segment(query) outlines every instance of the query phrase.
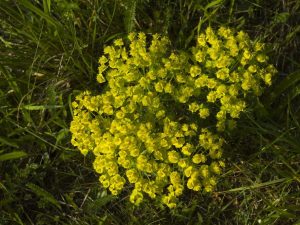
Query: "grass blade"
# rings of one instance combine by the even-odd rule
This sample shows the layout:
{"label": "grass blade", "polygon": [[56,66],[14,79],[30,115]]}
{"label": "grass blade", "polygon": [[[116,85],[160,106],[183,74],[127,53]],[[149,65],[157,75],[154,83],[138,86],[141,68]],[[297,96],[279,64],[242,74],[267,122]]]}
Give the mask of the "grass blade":
{"label": "grass blade", "polygon": [[135,15],[136,9],[136,0],[129,0],[126,5],[127,9],[125,12],[125,20],[124,18],[125,26],[126,30],[128,33],[132,31],[134,26]]}
{"label": "grass blade", "polygon": [[55,206],[59,209],[61,210],[61,207],[59,203],[52,194],[35,184],[31,183],[27,183],[26,186],[27,187],[32,191],[38,196],[42,198],[48,202]]}
{"label": "grass blade", "polygon": [[26,0],[20,0],[19,2],[25,6],[25,7],[39,16],[47,21],[47,22],[55,27],[61,27],[60,24],[48,15],[44,12],[38,8],[28,1]]}
{"label": "grass blade", "polygon": [[60,105],[25,105],[23,106],[22,107],[22,108],[30,111],[42,110],[51,109],[56,109],[64,107]]}
{"label": "grass blade", "polygon": [[0,155],[0,161],[4,161],[16,159],[22,158],[27,156],[28,154],[26,152],[22,151],[15,151],[13,152]]}
{"label": "grass blade", "polygon": [[246,186],[237,188],[229,189],[231,190],[222,191],[219,193],[225,193],[236,192],[243,191],[247,190],[260,188],[271,185],[284,182],[291,180],[286,178],[282,178],[280,179],[279,179],[267,182],[255,184],[250,186]]}
{"label": "grass blade", "polygon": [[20,148],[19,147],[16,143],[11,140],[4,137],[1,137],[0,135],[0,143],[2,143],[2,144],[16,148]]}
{"label": "grass blade", "polygon": [[271,105],[282,93],[290,88],[298,82],[300,81],[300,70],[298,70],[288,75],[280,84],[276,85],[276,86],[269,96],[267,96],[267,100],[266,103],[267,105]]}

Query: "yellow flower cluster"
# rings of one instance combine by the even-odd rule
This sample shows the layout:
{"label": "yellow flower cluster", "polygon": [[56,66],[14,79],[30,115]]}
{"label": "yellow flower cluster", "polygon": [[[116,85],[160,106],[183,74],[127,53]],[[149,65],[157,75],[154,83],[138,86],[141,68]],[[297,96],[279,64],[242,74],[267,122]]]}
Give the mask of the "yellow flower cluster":
{"label": "yellow flower cluster", "polygon": [[157,34],[153,35],[150,43],[144,33],[132,33],[128,35],[129,48],[126,47],[122,39],[115,40],[113,46],[107,46],[99,60],[99,73],[96,80],[100,83],[107,82],[107,88],[102,94],[94,96],[87,91],[77,96],[72,105],[74,109],[74,117],[71,123],[72,142],[85,156],[90,150],[95,155],[94,170],[101,175],[98,181],[114,195],[119,195],[127,181],[133,187],[130,197],[132,203],[139,205],[146,196],[159,201],[171,208],[175,207],[185,188],[197,191],[212,192],[217,183],[217,179],[225,165],[222,159],[222,148],[225,142],[220,132],[234,127],[236,118],[245,110],[248,96],[260,95],[264,83],[270,86],[272,77],[276,71],[274,67],[267,64],[267,58],[263,52],[263,44],[250,41],[249,37],[242,31],[236,34],[230,29],[222,27],[216,32],[209,28],[197,38],[197,45],[190,51],[173,52],[169,50],[169,40]]}
{"label": "yellow flower cluster", "polygon": [[[200,103],[192,103],[188,108],[194,113],[199,112],[200,117],[205,118],[209,115],[209,109],[215,109],[213,113],[217,122],[216,127],[218,131],[224,131],[226,128],[231,129],[235,127],[235,119],[239,117],[240,113],[245,110],[250,97],[259,96],[262,92],[264,85],[271,85],[272,78],[276,72],[275,67],[267,63],[268,58],[264,53],[264,45],[259,42],[253,42],[245,32],[241,31],[237,33],[228,28],[222,27],[215,31],[209,27],[206,31],[197,38],[197,45],[192,49],[194,64],[191,68],[190,75],[197,78],[194,85],[202,91],[199,93],[206,93],[207,107],[205,112],[201,111]],[[197,71],[194,67],[198,67]]]}

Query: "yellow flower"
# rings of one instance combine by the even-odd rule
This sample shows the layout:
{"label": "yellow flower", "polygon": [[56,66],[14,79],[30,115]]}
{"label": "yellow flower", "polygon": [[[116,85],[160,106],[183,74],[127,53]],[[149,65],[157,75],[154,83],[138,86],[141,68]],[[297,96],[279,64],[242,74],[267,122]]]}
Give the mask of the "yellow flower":
{"label": "yellow flower", "polygon": [[177,163],[179,161],[180,157],[179,153],[177,151],[173,150],[171,151],[169,151],[168,154],[168,159],[170,162],[171,163]]}
{"label": "yellow flower", "polygon": [[110,184],[109,177],[108,175],[101,175],[99,179],[99,180],[102,184],[104,188],[108,188]]}
{"label": "yellow flower", "polygon": [[232,32],[229,28],[221,27],[218,29],[218,33],[221,37],[228,38],[229,38]]}
{"label": "yellow flower", "polygon": [[184,174],[186,177],[190,177],[194,170],[194,167],[193,166],[189,166],[184,170]]}
{"label": "yellow flower", "polygon": [[164,88],[165,92],[170,94],[174,92],[174,88],[172,84],[171,83],[167,83]]}
{"label": "yellow flower", "polygon": [[106,81],[103,75],[99,73],[97,76],[97,80],[99,83],[103,83],[106,82]]}
{"label": "yellow flower", "polygon": [[139,175],[136,169],[130,169],[126,171],[126,175],[128,179],[129,182],[132,183],[136,183],[139,179]]}
{"label": "yellow flower", "polygon": [[117,39],[114,41],[114,45],[117,46],[123,46],[124,44],[122,39]]}
{"label": "yellow flower", "polygon": [[192,159],[193,163],[197,164],[201,163],[205,163],[206,159],[205,155],[201,154],[195,154]]}
{"label": "yellow flower", "polygon": [[208,165],[202,165],[199,170],[200,174],[200,177],[201,175],[204,179],[205,178],[209,177],[210,174]]}
{"label": "yellow flower", "polygon": [[157,119],[161,119],[165,117],[165,110],[159,110],[156,114]]}
{"label": "yellow flower", "polygon": [[214,103],[216,101],[217,97],[217,92],[213,91],[210,91],[207,96],[207,101],[210,102]]}
{"label": "yellow flower", "polygon": [[251,52],[247,49],[245,51],[244,49],[243,56],[244,58],[248,60],[249,59],[250,59],[252,55],[251,56]]}
{"label": "yellow flower", "polygon": [[223,80],[227,79],[229,76],[229,69],[227,68],[223,68],[219,70],[218,70],[216,74],[217,78]]}
{"label": "yellow flower", "polygon": [[188,166],[188,160],[183,158],[181,158],[180,160],[179,158],[178,165],[179,167],[184,168]]}
{"label": "yellow flower", "polygon": [[196,77],[201,74],[201,68],[197,66],[192,66],[190,69],[190,74],[192,77]]}
{"label": "yellow flower", "polygon": [[210,166],[211,171],[219,175],[220,173],[221,175],[221,169],[218,163],[216,162],[212,162]]}
{"label": "yellow flower", "polygon": [[130,197],[130,202],[137,206],[140,205],[143,200],[143,196],[142,192],[138,191],[139,190],[134,189],[131,194]]}
{"label": "yellow flower", "polygon": [[199,114],[200,118],[204,119],[207,118],[210,114],[210,112],[208,108],[202,106],[199,111]]}
{"label": "yellow flower", "polygon": [[160,81],[156,83],[155,86],[155,90],[158,92],[163,92],[164,88],[165,85],[163,81]]}
{"label": "yellow flower", "polygon": [[185,139],[184,138],[180,138],[174,137],[171,139],[172,144],[177,148],[181,148],[184,144],[185,143]]}
{"label": "yellow flower", "polygon": [[205,35],[204,34],[200,34],[197,39],[197,41],[198,45],[203,47],[207,45],[206,44]]}
{"label": "yellow flower", "polygon": [[171,183],[175,186],[180,185],[181,181],[180,175],[179,172],[175,171],[176,172],[172,172],[170,175],[170,179]]}
{"label": "yellow flower", "polygon": [[200,63],[203,62],[204,62],[206,55],[206,53],[202,51],[198,51],[195,55],[195,57],[196,61]]}
{"label": "yellow flower", "polygon": [[196,191],[200,191],[201,187],[201,185],[199,181],[199,180],[193,178],[189,178],[187,182],[187,186],[188,188],[193,190]]}
{"label": "yellow flower", "polygon": [[272,83],[272,74],[271,73],[267,73],[264,78],[265,83],[270,86]]}
{"label": "yellow flower", "polygon": [[194,149],[194,146],[192,144],[188,143],[182,147],[181,150],[183,154],[189,156],[193,153]]}
{"label": "yellow flower", "polygon": [[264,48],[264,44],[259,42],[256,42],[254,46],[254,50],[257,51],[262,51]]}

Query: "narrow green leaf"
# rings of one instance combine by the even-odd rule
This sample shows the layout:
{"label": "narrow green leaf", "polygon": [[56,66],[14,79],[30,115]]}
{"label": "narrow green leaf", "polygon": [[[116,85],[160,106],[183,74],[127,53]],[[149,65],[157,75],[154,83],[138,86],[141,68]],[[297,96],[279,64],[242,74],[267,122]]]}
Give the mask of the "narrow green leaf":
{"label": "narrow green leaf", "polygon": [[4,184],[0,182],[0,189],[2,189],[6,191],[7,193],[8,191]]}
{"label": "narrow green leaf", "polygon": [[297,35],[300,31],[300,25],[299,25],[295,27],[291,32],[286,35],[286,37],[285,41],[288,42],[289,42],[296,37],[297,37]]}
{"label": "narrow green leaf", "polygon": [[300,70],[298,70],[288,75],[280,84],[276,85],[275,89],[271,92],[270,96],[268,96],[266,103],[269,105],[273,103],[275,99],[279,97],[283,92],[290,88],[295,84],[300,81]]}
{"label": "narrow green leaf", "polygon": [[43,0],[43,2],[44,12],[48,14],[49,15],[50,14],[51,0]]}
{"label": "narrow green leaf", "polygon": [[0,155],[0,161],[5,161],[9,160],[18,159],[24,157],[26,157],[28,154],[26,152],[22,151],[15,151],[13,152]]}
{"label": "narrow green leaf", "polygon": [[58,105],[26,105],[22,106],[22,109],[31,110],[29,111],[39,110],[54,109],[61,108],[64,106]]}
{"label": "narrow green leaf", "polygon": [[298,221],[293,224],[294,225],[300,225],[300,218]]}
{"label": "narrow green leaf", "polygon": [[18,144],[16,144],[13,140],[3,137],[0,136],[0,143],[2,143],[2,144],[16,148],[19,148]]}
{"label": "narrow green leaf", "polygon": [[223,191],[220,193],[225,193],[236,192],[243,191],[247,190],[260,188],[271,185],[284,182],[289,180],[291,179],[283,178],[281,179],[279,179],[267,182],[255,184],[250,186],[246,186],[237,188],[230,189],[230,190]]}
{"label": "narrow green leaf", "polygon": [[225,0],[216,0],[214,1],[213,1],[206,5],[204,9],[206,11],[210,8],[211,8],[220,4]]}
{"label": "narrow green leaf", "polygon": [[290,13],[286,12],[281,12],[283,13],[279,13],[275,15],[273,20],[274,20],[275,23],[286,23],[286,22],[290,16]]}
{"label": "narrow green leaf", "polygon": [[24,224],[21,219],[17,213],[12,214],[14,215],[15,221],[16,222],[18,222],[18,224],[23,225],[24,225]]}
{"label": "narrow green leaf", "polygon": [[95,201],[88,202],[85,209],[89,212],[94,213],[100,210],[107,204],[113,200],[117,198],[116,197],[111,195],[106,195],[108,196],[104,196],[100,198],[93,200]]}
{"label": "narrow green leaf", "polygon": [[68,133],[69,135],[69,130],[64,128],[62,129],[58,132],[58,133],[56,137],[56,144],[60,143],[62,139],[63,140],[66,136],[67,138]]}
{"label": "narrow green leaf", "polygon": [[60,24],[44,12],[35,6],[27,0],[20,0],[19,2],[22,4],[28,9],[44,19],[50,24],[56,27],[60,27]]}
{"label": "narrow green leaf", "polygon": [[67,203],[75,209],[78,210],[78,207],[75,202],[74,203],[73,197],[70,196],[70,194],[66,194],[64,195]]}
{"label": "narrow green leaf", "polygon": [[137,4],[136,0],[128,0],[126,5],[125,18],[124,20],[125,24],[126,31],[129,33],[130,32],[133,30],[135,17],[136,8],[136,4]]}
{"label": "narrow green leaf", "polygon": [[61,210],[61,207],[59,203],[52,194],[35,184],[31,183],[27,183],[26,186],[27,187],[32,191],[38,196],[42,198],[46,201],[50,203],[55,206]]}
{"label": "narrow green leaf", "polygon": [[300,95],[300,85],[298,86],[297,86],[294,88],[292,90],[289,95],[290,101],[291,101],[295,98]]}
{"label": "narrow green leaf", "polygon": [[7,48],[12,48],[12,43],[8,41],[7,41],[2,37],[0,35],[0,42],[2,42],[5,46]]}
{"label": "narrow green leaf", "polygon": [[5,67],[0,64],[0,74],[3,74],[4,76],[4,77],[8,83],[9,87],[13,90],[19,100],[22,98],[22,95],[20,90],[14,77]]}

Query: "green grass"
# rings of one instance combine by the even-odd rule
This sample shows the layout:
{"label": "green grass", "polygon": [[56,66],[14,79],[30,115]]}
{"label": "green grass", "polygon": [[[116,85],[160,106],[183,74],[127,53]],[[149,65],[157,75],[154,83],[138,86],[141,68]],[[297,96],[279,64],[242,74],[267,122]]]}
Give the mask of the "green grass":
{"label": "green grass", "polygon": [[[296,0],[282,1],[251,0],[247,1],[223,0],[179,0],[173,1],[111,0],[77,0],[73,1],[61,0],[22,0],[16,1],[0,0],[0,224],[79,224],[267,224],[300,224],[300,61],[300,2]],[[76,94],[83,90],[101,91],[102,87],[96,84],[97,62],[105,44],[109,44],[112,39],[125,36],[129,31],[143,31],[149,33],[163,33],[171,38],[173,47],[177,49],[187,48],[193,44],[194,37],[209,25],[216,27],[224,25],[246,30],[253,38],[260,39],[267,43],[271,61],[279,71],[276,81],[253,106],[255,111],[245,113],[239,123],[237,131],[229,139],[226,147],[227,169],[220,179],[218,189],[211,195],[207,195],[187,192],[182,199],[182,205],[174,211],[157,208],[148,201],[141,208],[137,208],[128,203],[128,193],[125,192],[117,198],[113,197],[102,188],[91,166],[92,160],[91,156],[84,158],[70,143],[69,124],[72,118],[71,102]]]}

